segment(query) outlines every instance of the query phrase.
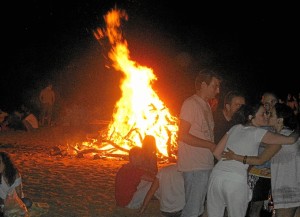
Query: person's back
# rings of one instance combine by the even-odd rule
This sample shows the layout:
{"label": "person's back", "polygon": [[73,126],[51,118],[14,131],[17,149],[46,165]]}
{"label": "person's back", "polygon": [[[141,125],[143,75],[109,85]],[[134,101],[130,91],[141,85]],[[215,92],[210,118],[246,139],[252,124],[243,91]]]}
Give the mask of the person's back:
{"label": "person's back", "polygon": [[[239,124],[232,127],[228,132],[228,136],[227,144],[225,148],[229,148],[237,153],[241,153],[248,156],[255,156],[258,154],[258,150],[262,137],[265,133],[266,130],[262,131],[261,129],[254,126],[244,126]],[[224,161],[220,160],[215,166],[214,169],[234,172],[243,176],[247,175],[247,171],[248,165],[243,165],[242,163],[235,161]],[[243,143],[240,142],[242,138]]]}
{"label": "person's back", "polygon": [[171,164],[160,168],[153,183],[146,196],[143,202],[143,204],[139,212],[140,213],[144,213],[151,199],[155,196],[159,200],[160,204],[160,210],[163,216],[170,217],[180,217],[183,208],[185,204],[184,182],[182,174],[178,169],[176,164]]}
{"label": "person's back", "polygon": [[115,179],[115,195],[116,205],[119,206],[124,207],[128,205],[137,189],[136,189],[141,180],[141,177],[145,174],[144,170],[140,169],[139,165],[141,162],[139,158],[140,157],[142,152],[140,148],[136,147],[135,147],[130,150],[129,155],[129,162],[121,166],[117,172]]}
{"label": "person's back", "polygon": [[142,150],[144,159],[142,163],[143,170],[144,169],[148,171],[154,175],[156,175],[157,171],[158,171],[157,160],[157,153],[156,140],[154,136],[150,135],[146,135],[143,140],[142,145]]}
{"label": "person's back", "polygon": [[185,204],[184,182],[181,171],[179,172],[176,164],[172,164],[164,167],[160,169],[157,175],[157,177],[159,181],[159,187],[157,193],[155,194],[158,199],[159,199],[160,203],[160,209],[162,212],[173,213],[178,212],[182,210]]}

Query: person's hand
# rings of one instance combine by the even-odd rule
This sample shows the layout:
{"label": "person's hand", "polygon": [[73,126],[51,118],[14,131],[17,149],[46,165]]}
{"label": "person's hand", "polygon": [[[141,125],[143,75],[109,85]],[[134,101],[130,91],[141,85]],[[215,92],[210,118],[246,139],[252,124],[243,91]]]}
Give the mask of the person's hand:
{"label": "person's hand", "polygon": [[228,147],[226,151],[225,149],[222,153],[222,160],[234,160],[235,153],[230,149]]}

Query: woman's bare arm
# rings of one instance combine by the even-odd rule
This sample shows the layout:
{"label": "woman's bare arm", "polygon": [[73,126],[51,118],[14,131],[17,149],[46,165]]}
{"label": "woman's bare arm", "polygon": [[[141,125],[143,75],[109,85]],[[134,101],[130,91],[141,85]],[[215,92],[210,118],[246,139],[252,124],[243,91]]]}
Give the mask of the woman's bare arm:
{"label": "woman's bare arm", "polygon": [[288,136],[282,135],[278,133],[274,133],[269,131],[263,136],[262,141],[262,142],[266,144],[283,145],[293,144],[298,140],[299,136],[300,135],[296,132],[293,133]]}
{"label": "woman's bare arm", "polygon": [[260,155],[256,156],[248,156],[238,155],[234,153],[231,149],[227,148],[227,151],[224,151],[222,154],[222,158],[224,158],[224,160],[234,160],[245,163],[245,164],[254,165],[259,165],[263,164],[268,161],[281,149],[281,145],[266,145],[265,149],[264,150]]}

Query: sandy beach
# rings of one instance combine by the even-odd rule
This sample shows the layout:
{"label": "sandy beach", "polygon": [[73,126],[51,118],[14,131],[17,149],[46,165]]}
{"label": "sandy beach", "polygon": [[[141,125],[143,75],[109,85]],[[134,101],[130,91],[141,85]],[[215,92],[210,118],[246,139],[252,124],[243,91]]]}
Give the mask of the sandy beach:
{"label": "sandy beach", "polygon": [[[82,140],[86,136],[86,132],[68,127],[45,127],[32,132],[12,131],[4,132],[0,132],[0,150],[8,152],[18,167],[22,175],[23,185],[25,196],[31,198],[34,203],[33,207],[29,210],[31,217],[39,216],[48,217],[92,217],[113,216],[111,217],[139,216],[136,210],[123,209],[115,207],[114,192],[114,181],[115,175],[119,167],[128,161],[121,158],[109,158],[93,159],[85,157],[54,155],[53,152],[54,147],[66,144],[71,141]],[[148,217],[160,216],[159,208],[159,204],[157,200],[152,200],[146,212],[143,216]]]}

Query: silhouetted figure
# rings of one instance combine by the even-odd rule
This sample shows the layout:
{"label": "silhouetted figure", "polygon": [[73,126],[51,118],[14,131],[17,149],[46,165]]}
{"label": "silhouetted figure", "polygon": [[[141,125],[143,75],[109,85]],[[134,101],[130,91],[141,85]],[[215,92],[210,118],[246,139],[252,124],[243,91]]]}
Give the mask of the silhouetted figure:
{"label": "silhouetted figure", "polygon": [[40,126],[46,126],[44,125],[50,126],[52,123],[52,116],[53,108],[55,100],[55,94],[52,88],[53,88],[52,84],[48,84],[44,89],[42,89],[40,93],[39,98],[41,105],[40,122]]}

